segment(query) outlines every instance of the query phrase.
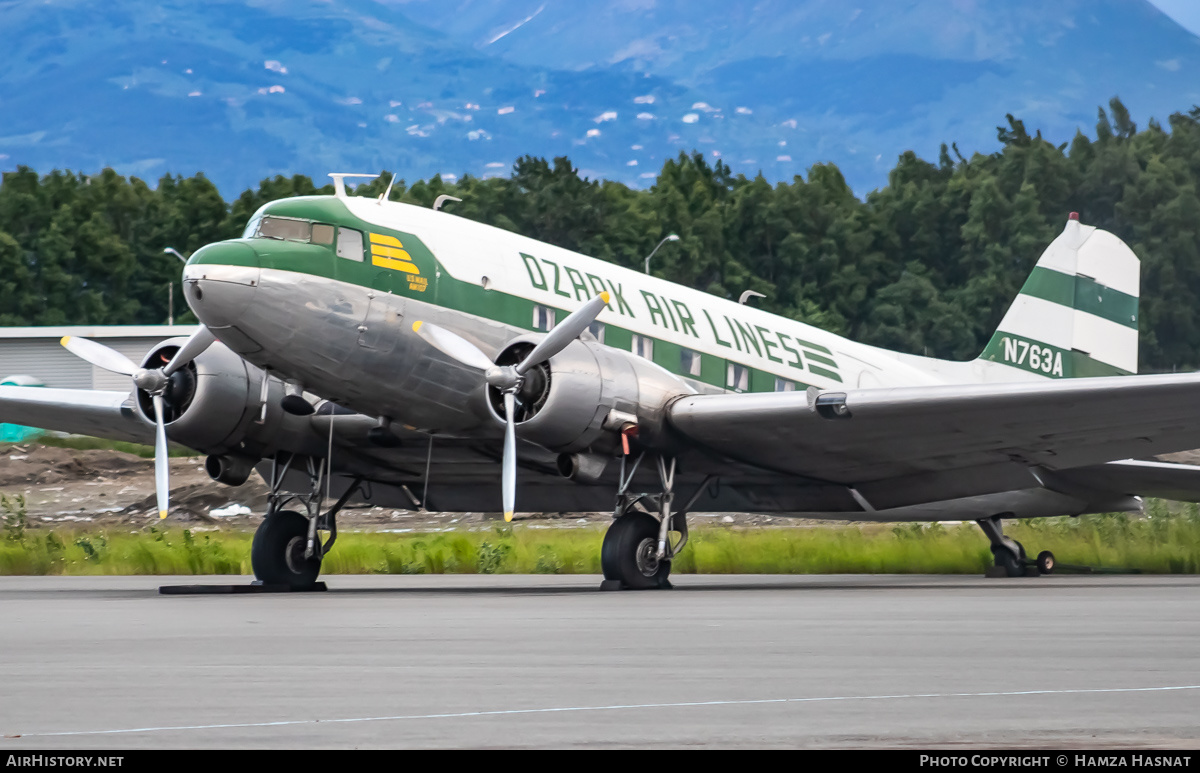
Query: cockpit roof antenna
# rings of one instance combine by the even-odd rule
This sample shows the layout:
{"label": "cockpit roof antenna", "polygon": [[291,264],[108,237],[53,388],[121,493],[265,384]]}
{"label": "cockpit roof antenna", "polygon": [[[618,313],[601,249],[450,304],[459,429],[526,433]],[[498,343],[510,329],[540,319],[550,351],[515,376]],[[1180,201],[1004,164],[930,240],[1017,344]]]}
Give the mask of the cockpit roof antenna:
{"label": "cockpit roof antenna", "polygon": [[380,206],[383,202],[388,200],[395,180],[395,174],[393,173],[385,190],[383,194],[382,193],[377,202]]}

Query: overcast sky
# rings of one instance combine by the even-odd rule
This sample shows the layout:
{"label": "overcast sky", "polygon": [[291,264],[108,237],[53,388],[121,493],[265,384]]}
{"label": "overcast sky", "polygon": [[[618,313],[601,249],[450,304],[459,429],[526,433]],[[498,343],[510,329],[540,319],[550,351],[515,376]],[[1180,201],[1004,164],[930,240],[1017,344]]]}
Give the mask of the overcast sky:
{"label": "overcast sky", "polygon": [[1150,0],[1150,2],[1187,29],[1196,35],[1200,35],[1200,0]]}

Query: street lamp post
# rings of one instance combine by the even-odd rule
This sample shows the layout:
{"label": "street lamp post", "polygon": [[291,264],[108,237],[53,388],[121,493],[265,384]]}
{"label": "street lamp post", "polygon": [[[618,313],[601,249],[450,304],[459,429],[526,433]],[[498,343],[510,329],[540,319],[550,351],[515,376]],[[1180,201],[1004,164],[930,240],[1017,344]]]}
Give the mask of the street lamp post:
{"label": "street lamp post", "polygon": [[[168,283],[168,325],[173,326],[174,311],[173,296],[173,290],[174,282]],[[172,247],[168,247],[163,250],[163,254],[170,254],[175,256],[182,262],[186,264],[187,260],[184,256]]]}
{"label": "street lamp post", "polygon": [[649,275],[649,264],[650,260],[653,256],[663,244],[669,241],[674,242],[679,241],[679,237],[676,234],[672,233],[662,239],[650,254],[645,258],[644,267],[644,272]]}

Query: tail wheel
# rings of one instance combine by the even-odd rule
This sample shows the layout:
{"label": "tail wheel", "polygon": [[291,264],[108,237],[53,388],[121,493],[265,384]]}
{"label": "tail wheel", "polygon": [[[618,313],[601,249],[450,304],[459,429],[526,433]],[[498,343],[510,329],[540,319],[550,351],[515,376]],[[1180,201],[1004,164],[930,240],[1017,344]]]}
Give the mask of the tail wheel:
{"label": "tail wheel", "polygon": [[618,580],[625,587],[632,589],[647,589],[667,587],[667,579],[670,572],[670,561],[656,559],[659,528],[659,522],[647,513],[633,512],[616,519],[606,533],[602,547],[601,562],[606,580]]}
{"label": "tail wheel", "polygon": [[319,558],[305,558],[308,530],[308,519],[296,511],[279,511],[267,515],[256,531],[251,548],[251,562],[256,578],[265,584],[290,586],[295,589],[308,589],[314,584],[319,573],[321,562]]}
{"label": "tail wheel", "polygon": [[997,567],[1002,567],[1008,577],[1021,577],[1025,575],[1025,563],[1021,555],[1015,554],[1006,547],[1001,546],[999,547],[993,547],[994,562]]}

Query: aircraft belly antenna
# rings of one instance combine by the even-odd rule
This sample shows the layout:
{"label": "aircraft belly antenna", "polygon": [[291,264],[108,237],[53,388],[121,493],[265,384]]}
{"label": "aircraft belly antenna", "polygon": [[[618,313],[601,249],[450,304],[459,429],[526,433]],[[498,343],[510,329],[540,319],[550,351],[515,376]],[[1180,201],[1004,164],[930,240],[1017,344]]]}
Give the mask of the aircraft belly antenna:
{"label": "aircraft belly antenna", "polygon": [[347,198],[347,193],[345,187],[345,178],[376,178],[380,176],[379,174],[349,173],[329,173],[329,176],[334,180],[335,196],[339,198]]}

